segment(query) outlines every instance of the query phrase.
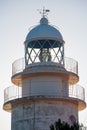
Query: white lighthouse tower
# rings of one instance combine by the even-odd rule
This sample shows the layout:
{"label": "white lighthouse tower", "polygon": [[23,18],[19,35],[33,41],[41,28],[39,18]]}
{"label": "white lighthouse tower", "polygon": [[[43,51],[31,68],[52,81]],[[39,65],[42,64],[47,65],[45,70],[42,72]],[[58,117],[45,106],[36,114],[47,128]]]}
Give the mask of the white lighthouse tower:
{"label": "white lighthouse tower", "polygon": [[11,130],[49,130],[49,126],[59,118],[63,121],[67,122],[70,124],[78,121],[78,112],[84,109],[85,109],[86,105],[85,100],[85,93],[84,88],[76,84],[79,80],[78,71],[78,62],[70,58],[65,58],[64,55],[64,41],[62,35],[59,30],[49,24],[48,20],[45,15],[45,14],[47,10],[43,10],[43,15],[40,21],[40,24],[36,26],[31,30],[28,33],[24,43],[25,49],[25,57],[21,59],[15,61],[12,65],[12,75],[11,80],[14,85],[5,89],[4,94],[4,102],[3,109],[6,111],[11,112]]}

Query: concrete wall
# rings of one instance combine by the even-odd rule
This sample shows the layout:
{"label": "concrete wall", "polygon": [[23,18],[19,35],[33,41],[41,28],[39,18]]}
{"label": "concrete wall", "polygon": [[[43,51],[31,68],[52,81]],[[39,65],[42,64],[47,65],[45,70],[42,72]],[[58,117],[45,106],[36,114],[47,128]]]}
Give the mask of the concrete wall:
{"label": "concrete wall", "polygon": [[78,119],[78,114],[77,105],[72,103],[67,102],[61,101],[63,102],[57,101],[41,101],[37,102],[31,102],[33,103],[22,105],[24,104],[14,107],[12,111],[12,129],[10,130],[49,130],[49,126],[53,123],[58,119],[61,118],[61,120],[71,123],[71,119],[69,118],[73,115],[77,121]]}
{"label": "concrete wall", "polygon": [[68,83],[63,81],[62,80],[62,79],[56,77],[48,76],[50,77],[46,76],[42,76],[38,77],[28,78],[24,80],[23,79],[23,83],[22,87],[23,87],[22,91],[22,95],[23,97],[26,96],[68,96]]}

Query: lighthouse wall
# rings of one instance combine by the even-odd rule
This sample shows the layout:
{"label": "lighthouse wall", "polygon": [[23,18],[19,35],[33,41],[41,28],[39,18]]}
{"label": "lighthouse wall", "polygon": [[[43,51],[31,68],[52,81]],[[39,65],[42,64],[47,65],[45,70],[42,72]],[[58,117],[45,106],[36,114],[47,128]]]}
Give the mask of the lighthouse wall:
{"label": "lighthouse wall", "polygon": [[49,128],[51,124],[52,124],[60,118],[61,120],[69,123],[70,125],[73,121],[77,120],[76,121],[78,120],[78,109],[77,105],[69,102],[61,101],[56,101],[48,100],[50,101],[45,100],[37,101],[33,100],[32,102],[25,104],[20,104],[19,106],[15,106],[12,110],[12,130],[24,130],[26,127],[26,130],[47,130],[51,129]]}
{"label": "lighthouse wall", "polygon": [[66,97],[64,96],[68,97],[68,92],[69,90],[68,83],[59,77],[48,75],[50,76],[40,76],[29,78],[23,80],[22,87],[22,95],[23,97],[30,96],[44,96],[48,97],[46,96],[51,97],[51,96],[54,97],[64,97],[62,96]]}

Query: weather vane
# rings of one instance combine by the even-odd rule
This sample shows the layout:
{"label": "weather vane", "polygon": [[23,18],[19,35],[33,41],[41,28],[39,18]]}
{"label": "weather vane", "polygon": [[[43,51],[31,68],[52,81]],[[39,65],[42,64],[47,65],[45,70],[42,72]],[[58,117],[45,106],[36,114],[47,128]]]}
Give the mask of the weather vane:
{"label": "weather vane", "polygon": [[43,9],[38,9],[39,12],[42,16],[43,17],[47,16],[49,14],[47,13],[51,11],[49,9],[45,9],[43,6]]}

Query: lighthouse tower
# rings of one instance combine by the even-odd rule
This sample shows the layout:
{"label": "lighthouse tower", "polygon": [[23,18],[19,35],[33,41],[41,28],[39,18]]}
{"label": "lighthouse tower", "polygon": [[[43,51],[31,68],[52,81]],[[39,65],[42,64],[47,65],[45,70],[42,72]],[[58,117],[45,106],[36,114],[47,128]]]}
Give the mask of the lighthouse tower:
{"label": "lighthouse tower", "polygon": [[45,15],[45,13],[49,10],[43,10],[42,17],[39,24],[32,29],[31,29],[27,35],[24,43],[25,51],[25,57],[21,59],[15,61],[12,65],[12,75],[11,80],[14,85],[14,86],[9,87],[4,90],[4,102],[3,109],[6,111],[11,112],[11,130],[49,130],[49,126],[59,118],[63,121],[68,122],[66,123],[72,124],[78,121],[78,112],[84,109],[85,109],[86,105],[85,100],[85,93],[84,88],[76,84],[79,80],[78,71],[78,62],[73,59],[69,58],[65,58],[64,53],[64,47],[65,43],[61,34],[60,31],[53,26],[49,25],[49,22]]}

